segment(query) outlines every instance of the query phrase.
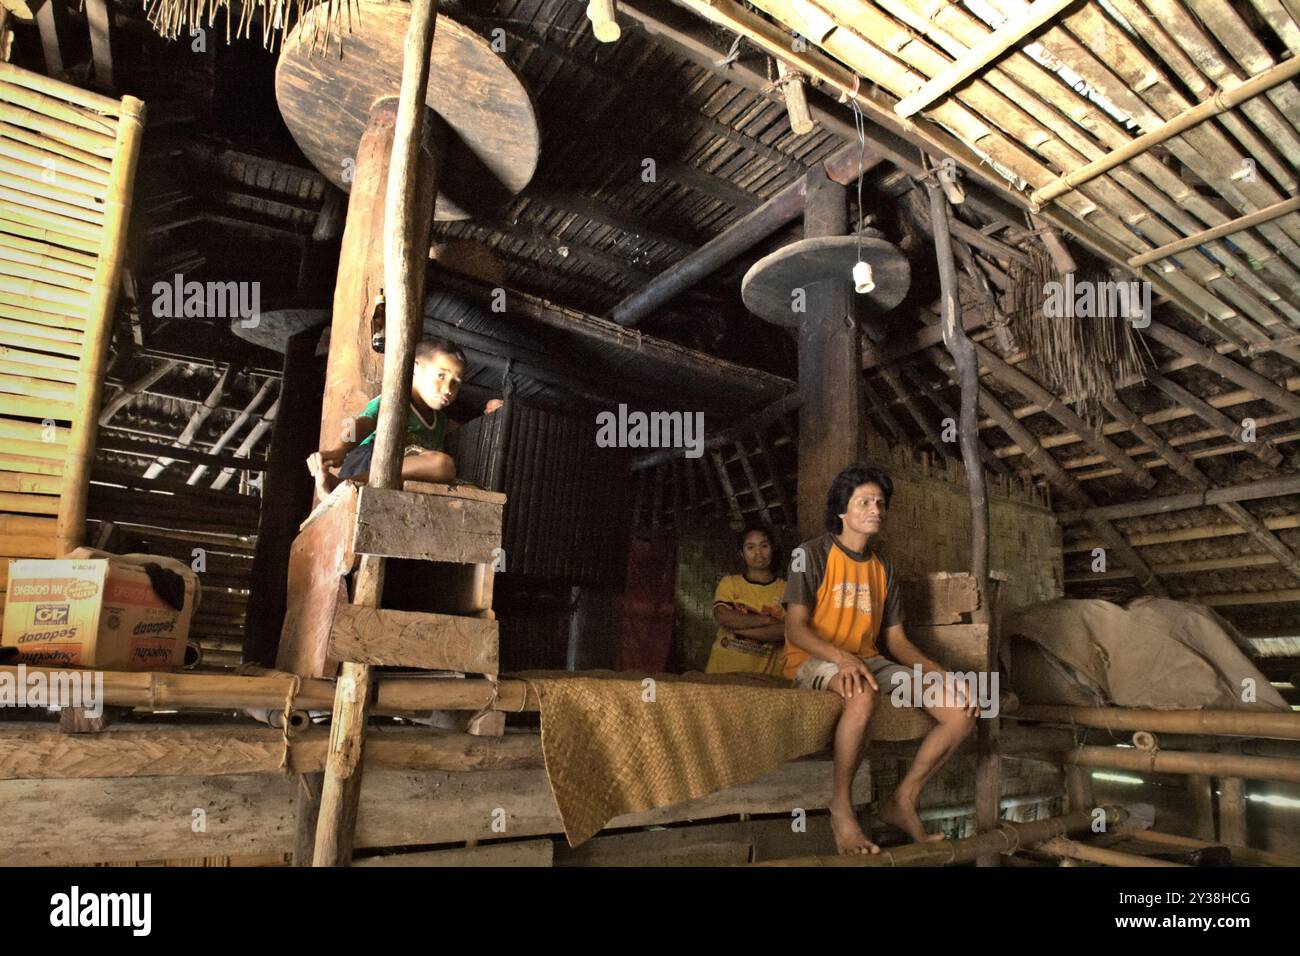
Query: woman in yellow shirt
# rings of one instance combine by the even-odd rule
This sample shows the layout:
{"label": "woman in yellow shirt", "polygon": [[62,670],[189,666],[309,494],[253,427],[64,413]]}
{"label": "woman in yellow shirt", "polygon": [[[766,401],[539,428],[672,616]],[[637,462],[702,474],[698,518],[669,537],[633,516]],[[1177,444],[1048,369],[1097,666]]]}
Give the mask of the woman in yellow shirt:
{"label": "woman in yellow shirt", "polygon": [[727,575],[721,579],[716,589],[713,616],[719,627],[706,668],[706,673],[756,673],[781,677],[784,663],[784,610],[781,601],[786,581],[773,573],[773,540],[770,532],[761,526],[750,526],[741,533],[739,543],[745,570],[742,574]]}

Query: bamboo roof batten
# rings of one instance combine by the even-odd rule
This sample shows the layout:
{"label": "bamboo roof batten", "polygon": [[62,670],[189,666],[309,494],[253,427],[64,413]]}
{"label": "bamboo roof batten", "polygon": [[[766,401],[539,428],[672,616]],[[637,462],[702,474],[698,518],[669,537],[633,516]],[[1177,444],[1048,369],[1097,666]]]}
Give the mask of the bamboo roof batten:
{"label": "bamboo roof batten", "polygon": [[[1059,177],[1051,169],[1077,169],[1123,147],[1132,138],[1114,119],[1081,96],[1066,92],[1051,70],[1027,55],[1012,52],[994,67],[982,71],[929,113],[974,148],[1040,190]],[[967,13],[949,5],[930,17],[905,0],[883,0],[881,6],[905,22],[906,30],[878,10],[851,0],[818,0],[814,4],[759,0],[760,9],[813,40],[864,77],[903,97],[989,38],[993,31]],[[1147,276],[1158,288],[1172,284],[1195,316],[1233,325],[1232,339],[1242,345],[1269,340],[1273,327],[1294,325],[1299,317],[1294,299],[1296,255],[1294,237],[1276,231],[1267,237],[1274,245],[1245,250],[1267,270],[1261,277],[1222,243],[1209,250],[1222,265],[1200,256],[1187,262],[1179,272]],[[1225,222],[1228,218],[1148,156],[1142,164],[1092,182],[1085,205],[1062,198],[1071,214],[1084,217],[1129,252],[1123,262],[1149,250],[1143,239],[1158,248]],[[1157,67],[1145,60],[1122,31],[1086,7],[1064,19],[1071,32],[1055,26],[1042,37],[1042,47],[1068,66],[1124,116],[1150,127],[1164,121],[1146,101],[1167,110],[1179,98]],[[1242,159],[1220,134],[1195,142],[1200,152],[1179,157],[1232,200],[1233,183],[1216,183],[1208,156],[1233,162]],[[1075,33],[1104,43],[1117,62],[1105,65],[1070,34]],[[1013,20],[1024,15],[1027,5],[1008,3],[994,6]],[[1101,147],[1080,134],[1080,126],[1105,137]],[[947,60],[925,41],[934,41],[955,59]],[[815,13],[822,16],[823,30],[810,27]],[[1252,188],[1261,197],[1270,187],[1262,182]],[[753,30],[756,25],[734,17],[737,26]],[[708,4],[717,20],[720,2]],[[974,112],[954,113],[966,102]],[[1288,262],[1284,269],[1276,264],[1280,253]],[[1017,152],[1023,142],[1035,155]],[[1184,102],[1172,110],[1176,113],[1191,106]],[[1117,83],[1112,68],[1128,82]],[[960,40],[947,31],[963,31]],[[996,122],[1005,133],[987,124]]]}
{"label": "bamboo roof batten", "polygon": [[1042,204],[1053,200],[1165,141],[1209,119],[1233,108],[1248,99],[1261,94],[1300,75],[1300,58],[1293,57],[1227,92],[1216,92],[1211,98],[1191,107],[1147,133],[1136,138],[1126,147],[1113,151],[1102,158],[1057,179],[1048,185],[1032,192],[1030,199],[1036,204]]}

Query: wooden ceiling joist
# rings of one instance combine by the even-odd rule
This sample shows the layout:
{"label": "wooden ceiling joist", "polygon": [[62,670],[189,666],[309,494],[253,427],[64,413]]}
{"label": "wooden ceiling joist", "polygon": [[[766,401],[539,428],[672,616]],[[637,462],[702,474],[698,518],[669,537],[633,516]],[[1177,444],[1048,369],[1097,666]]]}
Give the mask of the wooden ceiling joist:
{"label": "wooden ceiling joist", "polygon": [[1275,467],[1282,462],[1281,452],[1272,444],[1263,438],[1247,441],[1243,438],[1245,431],[1243,423],[1234,421],[1182,386],[1163,375],[1151,374],[1148,380],[1179,405],[1191,409],[1196,415],[1221,434],[1240,444],[1240,450],[1250,453],[1271,467]]}

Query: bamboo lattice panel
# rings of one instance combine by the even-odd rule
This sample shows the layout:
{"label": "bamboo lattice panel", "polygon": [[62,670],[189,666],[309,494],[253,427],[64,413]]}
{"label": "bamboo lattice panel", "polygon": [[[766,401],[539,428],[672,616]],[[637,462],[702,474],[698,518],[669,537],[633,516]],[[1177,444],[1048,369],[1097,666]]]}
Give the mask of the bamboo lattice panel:
{"label": "bamboo lattice panel", "polygon": [[77,386],[82,374],[83,342],[94,312],[94,284],[115,286],[118,275],[103,275],[105,200],[117,155],[118,102],[0,62],[0,611],[6,589],[9,557],[56,557],[56,529]]}

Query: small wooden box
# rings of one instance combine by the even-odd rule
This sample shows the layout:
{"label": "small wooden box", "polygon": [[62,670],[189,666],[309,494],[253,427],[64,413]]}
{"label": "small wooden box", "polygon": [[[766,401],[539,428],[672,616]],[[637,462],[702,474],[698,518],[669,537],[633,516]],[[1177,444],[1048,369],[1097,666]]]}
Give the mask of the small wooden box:
{"label": "small wooden box", "polygon": [[[276,667],[307,677],[336,677],[339,661],[496,674],[498,654],[497,625],[491,613],[493,564],[499,555],[504,495],[483,490],[436,484],[408,483],[403,491],[371,488],[344,482],[306,520],[292,546],[288,578],[288,599]],[[428,563],[430,590],[444,599],[443,608],[414,610],[354,607],[348,600],[347,579],[363,554]],[[412,580],[412,567],[406,567],[402,580]]]}

